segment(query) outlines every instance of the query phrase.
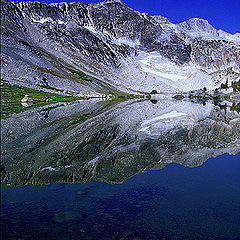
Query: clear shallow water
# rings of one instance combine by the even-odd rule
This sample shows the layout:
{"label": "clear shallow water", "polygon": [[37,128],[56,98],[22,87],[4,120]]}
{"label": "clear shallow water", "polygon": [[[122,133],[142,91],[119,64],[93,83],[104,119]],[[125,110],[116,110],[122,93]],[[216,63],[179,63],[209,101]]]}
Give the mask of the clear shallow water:
{"label": "clear shallow water", "polygon": [[171,164],[160,170],[154,170],[138,174],[122,184],[113,185],[105,183],[95,182],[70,184],[56,183],[48,185],[38,186],[6,187],[2,188],[2,209],[1,213],[2,239],[219,239],[240,239],[240,154],[233,156],[225,154],[215,158],[211,158],[201,166],[193,168],[189,168],[176,164]]}

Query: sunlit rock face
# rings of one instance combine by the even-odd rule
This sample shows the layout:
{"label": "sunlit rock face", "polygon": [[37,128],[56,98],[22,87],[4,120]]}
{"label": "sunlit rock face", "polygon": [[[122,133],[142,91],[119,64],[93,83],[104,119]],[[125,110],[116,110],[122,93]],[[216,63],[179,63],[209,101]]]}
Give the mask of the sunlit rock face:
{"label": "sunlit rock face", "polygon": [[[205,85],[209,89],[214,89],[216,80],[213,76],[219,70],[223,71],[229,67],[233,68],[234,74],[239,71],[239,34],[232,35],[215,29],[205,20],[194,18],[179,24],[172,24],[165,18],[161,16],[151,16],[145,13],[141,13],[132,9],[120,1],[106,1],[94,4],[86,4],[78,2],[68,3],[54,3],[50,4],[35,2],[10,2],[5,0],[1,2],[2,36],[2,77],[13,83],[39,89],[46,83],[51,87],[83,94],[93,94],[97,92],[105,92],[111,90],[120,90],[126,92],[149,92],[153,89],[163,92],[187,91],[201,88]],[[69,69],[73,69],[83,72],[92,77],[89,81],[77,78]],[[225,83],[226,79],[221,79],[220,83]],[[230,75],[229,82],[233,81]]]}
{"label": "sunlit rock face", "polygon": [[225,69],[227,65],[228,66],[233,66],[239,73],[240,65],[240,50],[239,46],[235,45],[234,43],[225,41],[217,40],[211,40],[199,41],[197,40],[192,43],[192,50],[193,50],[191,55],[192,61],[204,69],[211,69],[211,72],[213,72],[220,69]]}
{"label": "sunlit rock face", "polygon": [[121,103],[93,102],[83,101],[68,105],[54,106],[50,109],[40,108],[13,116],[7,120],[2,120],[3,138],[2,151],[3,161],[5,169],[2,174],[3,184],[12,186],[30,184],[44,184],[56,182],[76,182],[99,181],[111,183],[121,183],[138,173],[154,169],[160,169],[171,163],[178,163],[188,167],[196,167],[203,164],[208,158],[226,153],[235,154],[240,151],[240,116],[237,112],[222,109],[209,103],[204,106],[196,103],[163,99],[153,103],[147,100],[133,100]]}

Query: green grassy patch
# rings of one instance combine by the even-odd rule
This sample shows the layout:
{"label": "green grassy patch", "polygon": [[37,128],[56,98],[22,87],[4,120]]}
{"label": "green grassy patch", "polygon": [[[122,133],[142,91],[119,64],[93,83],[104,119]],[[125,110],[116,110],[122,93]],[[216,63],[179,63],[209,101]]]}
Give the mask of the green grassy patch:
{"label": "green grassy patch", "polygon": [[137,99],[144,98],[144,95],[130,94],[122,92],[117,92],[110,91],[103,93],[110,96],[112,95],[112,100],[120,100],[133,99]]}
{"label": "green grassy patch", "polygon": [[239,113],[240,113],[240,103],[236,104],[238,103],[233,103],[231,107],[230,108],[231,111],[235,111]]}
{"label": "green grassy patch", "polygon": [[68,70],[79,78],[86,81],[92,82],[92,80],[88,78],[88,76],[84,73],[83,72],[68,68]]}
{"label": "green grassy patch", "polygon": [[63,92],[64,90],[54,88],[48,85],[38,85],[41,87],[47,89],[56,91]]}
{"label": "green grassy patch", "polygon": [[[1,80],[1,118],[5,118],[12,114],[12,113],[16,113],[20,112],[41,106],[43,106],[49,104],[60,102],[71,102],[82,99],[81,97],[65,96],[32,89],[15,85],[11,85],[9,84],[5,81]],[[26,107],[24,107],[21,103],[22,98],[26,95],[29,95],[30,98],[34,99],[33,104],[33,105]]]}
{"label": "green grassy patch", "polygon": [[72,125],[79,124],[84,122],[89,119],[89,117],[92,115],[89,113],[85,114],[83,114],[79,116],[77,116],[79,117],[75,119],[71,124]]}

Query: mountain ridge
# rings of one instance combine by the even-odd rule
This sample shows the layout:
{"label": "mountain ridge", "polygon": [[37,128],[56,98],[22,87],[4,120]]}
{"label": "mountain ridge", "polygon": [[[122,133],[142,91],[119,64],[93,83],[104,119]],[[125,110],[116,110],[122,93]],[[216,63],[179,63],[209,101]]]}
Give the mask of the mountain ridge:
{"label": "mountain ridge", "polygon": [[[212,89],[218,87],[212,73],[232,67],[234,71],[240,72],[240,56],[239,35],[232,35],[221,31],[220,33],[204,20],[195,18],[178,24],[173,24],[163,17],[158,17],[160,22],[153,16],[133,10],[121,1],[104,1],[99,3],[87,4],[79,2],[65,3],[53,3],[49,4],[36,2],[10,2],[6,0],[1,2],[2,13],[2,47],[3,51],[2,62],[2,78],[13,83],[43,90],[40,86],[45,82],[53,88],[72,91],[76,94],[96,94],[100,92],[105,93],[109,91],[121,91],[131,93],[146,93],[154,89],[160,92],[170,92],[189,91],[205,87]],[[76,77],[69,69],[82,72],[93,78],[90,82]],[[11,70],[17,68],[18,72]],[[230,76],[229,83],[232,81]]]}

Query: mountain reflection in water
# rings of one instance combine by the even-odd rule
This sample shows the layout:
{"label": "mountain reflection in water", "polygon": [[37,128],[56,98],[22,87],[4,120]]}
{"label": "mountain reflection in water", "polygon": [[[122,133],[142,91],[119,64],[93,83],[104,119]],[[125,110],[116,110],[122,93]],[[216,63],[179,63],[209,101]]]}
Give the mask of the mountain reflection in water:
{"label": "mountain reflection in water", "polygon": [[183,101],[164,99],[158,101],[132,100],[120,103],[114,102],[81,101],[70,104],[57,104],[27,111],[2,120],[2,159],[1,174],[3,187],[2,192],[1,219],[1,239],[92,239],[96,240],[116,239],[120,240],[175,239],[230,239],[235,240],[240,238],[240,191],[240,119],[240,115],[236,112],[207,103],[204,105]]}
{"label": "mountain reflection in water", "polygon": [[7,119],[2,120],[2,159],[4,166],[4,170],[2,174],[2,181],[4,186],[13,186],[39,184],[46,184],[58,182],[80,182],[97,181],[111,183],[122,183],[138,173],[153,170],[161,169],[171,163],[177,163],[189,167],[196,167],[201,165],[208,159],[225,153],[234,154],[240,152],[240,114],[227,108],[223,109],[210,103],[203,105],[186,101],[177,101],[173,99],[161,99],[153,103],[148,100],[132,100],[119,103],[115,102],[80,101],[75,103],[46,106],[15,115]]}

